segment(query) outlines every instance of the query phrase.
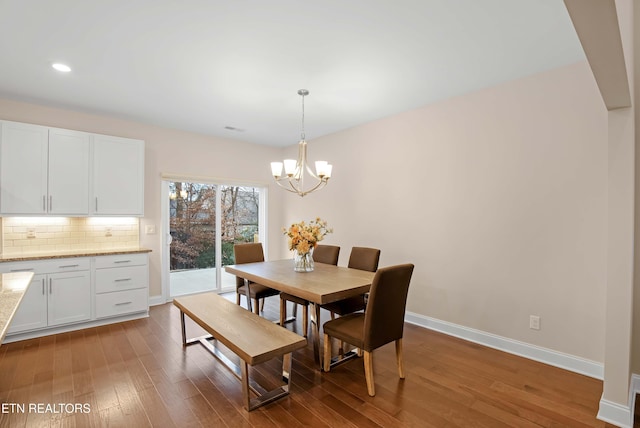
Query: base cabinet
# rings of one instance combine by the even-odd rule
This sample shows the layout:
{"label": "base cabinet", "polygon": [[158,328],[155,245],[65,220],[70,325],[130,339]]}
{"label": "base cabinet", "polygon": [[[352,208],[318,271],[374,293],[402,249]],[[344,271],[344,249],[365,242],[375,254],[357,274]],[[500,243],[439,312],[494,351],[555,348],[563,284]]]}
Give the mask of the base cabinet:
{"label": "base cabinet", "polygon": [[49,290],[48,299],[48,326],[53,326],[89,320],[91,317],[91,297],[90,274],[87,270],[80,272],[76,272],[52,274],[48,275]]}
{"label": "base cabinet", "polygon": [[6,334],[16,333],[24,331],[46,328],[48,325],[48,317],[47,310],[48,300],[47,275],[34,275],[31,283],[24,296],[8,330]]}
{"label": "base cabinet", "polygon": [[[40,329],[61,325],[91,320],[91,278],[89,270],[89,262],[87,259],[65,264],[64,260],[59,263],[11,264],[9,271],[32,271],[36,272],[29,287],[18,308],[7,334]],[[51,270],[55,273],[43,273]],[[76,271],[73,269],[87,269]]]}
{"label": "base cabinet", "polygon": [[66,331],[84,328],[91,325],[108,323],[111,317],[115,323],[127,316],[148,316],[148,254],[131,254],[127,255],[61,259],[26,262],[0,263],[0,272],[33,271],[35,276],[25,294],[7,331],[7,337],[11,342],[11,337],[15,336],[14,340],[59,332],[61,327]]}

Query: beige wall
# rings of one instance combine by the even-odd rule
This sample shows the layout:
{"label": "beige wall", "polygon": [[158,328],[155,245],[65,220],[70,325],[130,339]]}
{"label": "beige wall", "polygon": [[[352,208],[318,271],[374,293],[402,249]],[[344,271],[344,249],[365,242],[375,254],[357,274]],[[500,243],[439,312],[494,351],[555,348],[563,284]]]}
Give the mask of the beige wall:
{"label": "beige wall", "polygon": [[[358,244],[382,248],[381,266],[410,261],[416,264],[407,310],[421,314],[600,362],[604,359],[607,221],[607,114],[587,63],[579,63],[460,97],[447,100],[309,142],[309,158],[330,160],[334,165],[334,175],[327,189],[302,199],[286,195],[286,223],[321,216],[336,230],[325,242],[342,245],[341,264],[346,264],[350,247]],[[528,329],[531,314],[541,316],[541,331]]]}
{"label": "beige wall", "polygon": [[[81,113],[4,99],[0,99],[0,119],[24,122],[145,140],[145,215],[140,220],[140,245],[152,249],[150,256],[150,296],[159,296],[161,292],[161,198],[161,173],[169,173],[247,181],[271,184],[269,161],[280,159],[282,150],[269,147],[199,135],[102,116]],[[267,217],[278,219],[282,216],[281,192],[270,191]],[[278,243],[279,221],[272,221],[266,235],[277,236],[272,242]],[[147,235],[143,233],[147,224],[156,225],[158,233],[154,235]],[[266,249],[277,253],[280,249],[273,243],[272,248]]]}

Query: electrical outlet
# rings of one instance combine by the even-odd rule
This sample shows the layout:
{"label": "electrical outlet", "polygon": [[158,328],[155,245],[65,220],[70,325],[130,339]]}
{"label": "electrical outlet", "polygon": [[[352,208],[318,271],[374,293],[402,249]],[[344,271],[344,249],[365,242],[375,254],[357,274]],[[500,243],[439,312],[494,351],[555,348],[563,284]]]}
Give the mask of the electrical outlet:
{"label": "electrical outlet", "polygon": [[530,315],[530,329],[539,330],[540,330],[540,316]]}
{"label": "electrical outlet", "polygon": [[29,240],[30,239],[36,238],[36,229],[34,228],[27,228],[27,232],[26,236]]}
{"label": "electrical outlet", "polygon": [[110,227],[106,227],[105,230],[105,236],[107,237],[111,237],[112,235],[112,228]]}

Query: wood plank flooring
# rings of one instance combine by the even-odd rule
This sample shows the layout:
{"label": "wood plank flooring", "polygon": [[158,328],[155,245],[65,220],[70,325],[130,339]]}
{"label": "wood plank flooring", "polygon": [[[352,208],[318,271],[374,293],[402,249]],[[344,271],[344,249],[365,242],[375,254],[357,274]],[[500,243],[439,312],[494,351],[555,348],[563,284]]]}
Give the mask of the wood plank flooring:
{"label": "wood plank flooring", "polygon": [[[374,353],[374,368],[377,396],[367,396],[362,359],[357,359],[324,374],[316,370],[311,345],[294,353],[291,395],[250,413],[241,408],[241,383],[200,346],[182,347],[178,309],[170,304],[150,308],[150,318],[8,344],[0,346],[0,427],[252,427],[427,427],[442,428],[465,427],[610,427],[596,418],[603,382],[407,324],[405,328],[404,345],[406,380],[397,378],[394,344],[387,345]],[[277,360],[252,368],[252,376],[266,384],[280,375],[281,361]],[[264,315],[272,320],[278,318],[278,298],[269,298]],[[193,322],[187,322],[187,334],[192,337],[201,331]],[[70,411],[74,405],[91,412]],[[291,324],[286,327],[299,332],[300,325]],[[23,405],[25,410],[7,408]],[[30,410],[30,405],[42,405]]]}

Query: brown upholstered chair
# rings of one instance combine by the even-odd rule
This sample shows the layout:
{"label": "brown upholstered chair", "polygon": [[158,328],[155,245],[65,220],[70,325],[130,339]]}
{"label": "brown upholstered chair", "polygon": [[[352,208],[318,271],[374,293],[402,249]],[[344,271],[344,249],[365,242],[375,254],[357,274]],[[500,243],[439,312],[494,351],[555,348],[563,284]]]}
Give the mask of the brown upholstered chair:
{"label": "brown upholstered chair", "polygon": [[[353,247],[349,258],[348,267],[351,268],[373,272],[377,271],[380,255],[380,249],[361,247]],[[351,313],[360,311],[365,309],[365,294],[334,302],[320,306],[330,312],[333,320],[336,314],[341,316]]]}
{"label": "brown upholstered chair", "polygon": [[[304,338],[308,336],[308,311],[309,301],[286,293],[280,293],[280,325],[284,325],[286,318],[286,306],[287,300],[297,305],[301,305],[303,309],[303,318],[302,322],[303,334]],[[317,245],[313,252],[313,258],[314,262],[337,265],[339,257],[340,247],[338,246],[326,245]],[[298,307],[295,305],[294,310]]]}
{"label": "brown upholstered chair", "polygon": [[373,367],[372,352],[376,349],[395,340],[398,370],[400,379],[405,377],[402,358],[402,342],[406,301],[411,277],[414,267],[411,263],[378,269],[374,277],[367,306],[364,313],[353,313],[324,323],[324,371],[329,372],[332,353],[331,341],[332,337],[351,344],[364,351],[364,364],[368,395],[375,396],[375,388],[373,377]]}
{"label": "brown upholstered chair", "polygon": [[[240,264],[264,261],[264,255],[263,248],[261,243],[245,243],[243,244],[234,244],[234,250],[235,264]],[[260,311],[259,302],[267,297],[278,295],[279,291],[257,283],[250,282],[250,296],[254,300],[253,311],[258,315]],[[236,276],[236,290],[237,296],[236,303],[240,306],[241,295],[246,296],[247,280]]]}

